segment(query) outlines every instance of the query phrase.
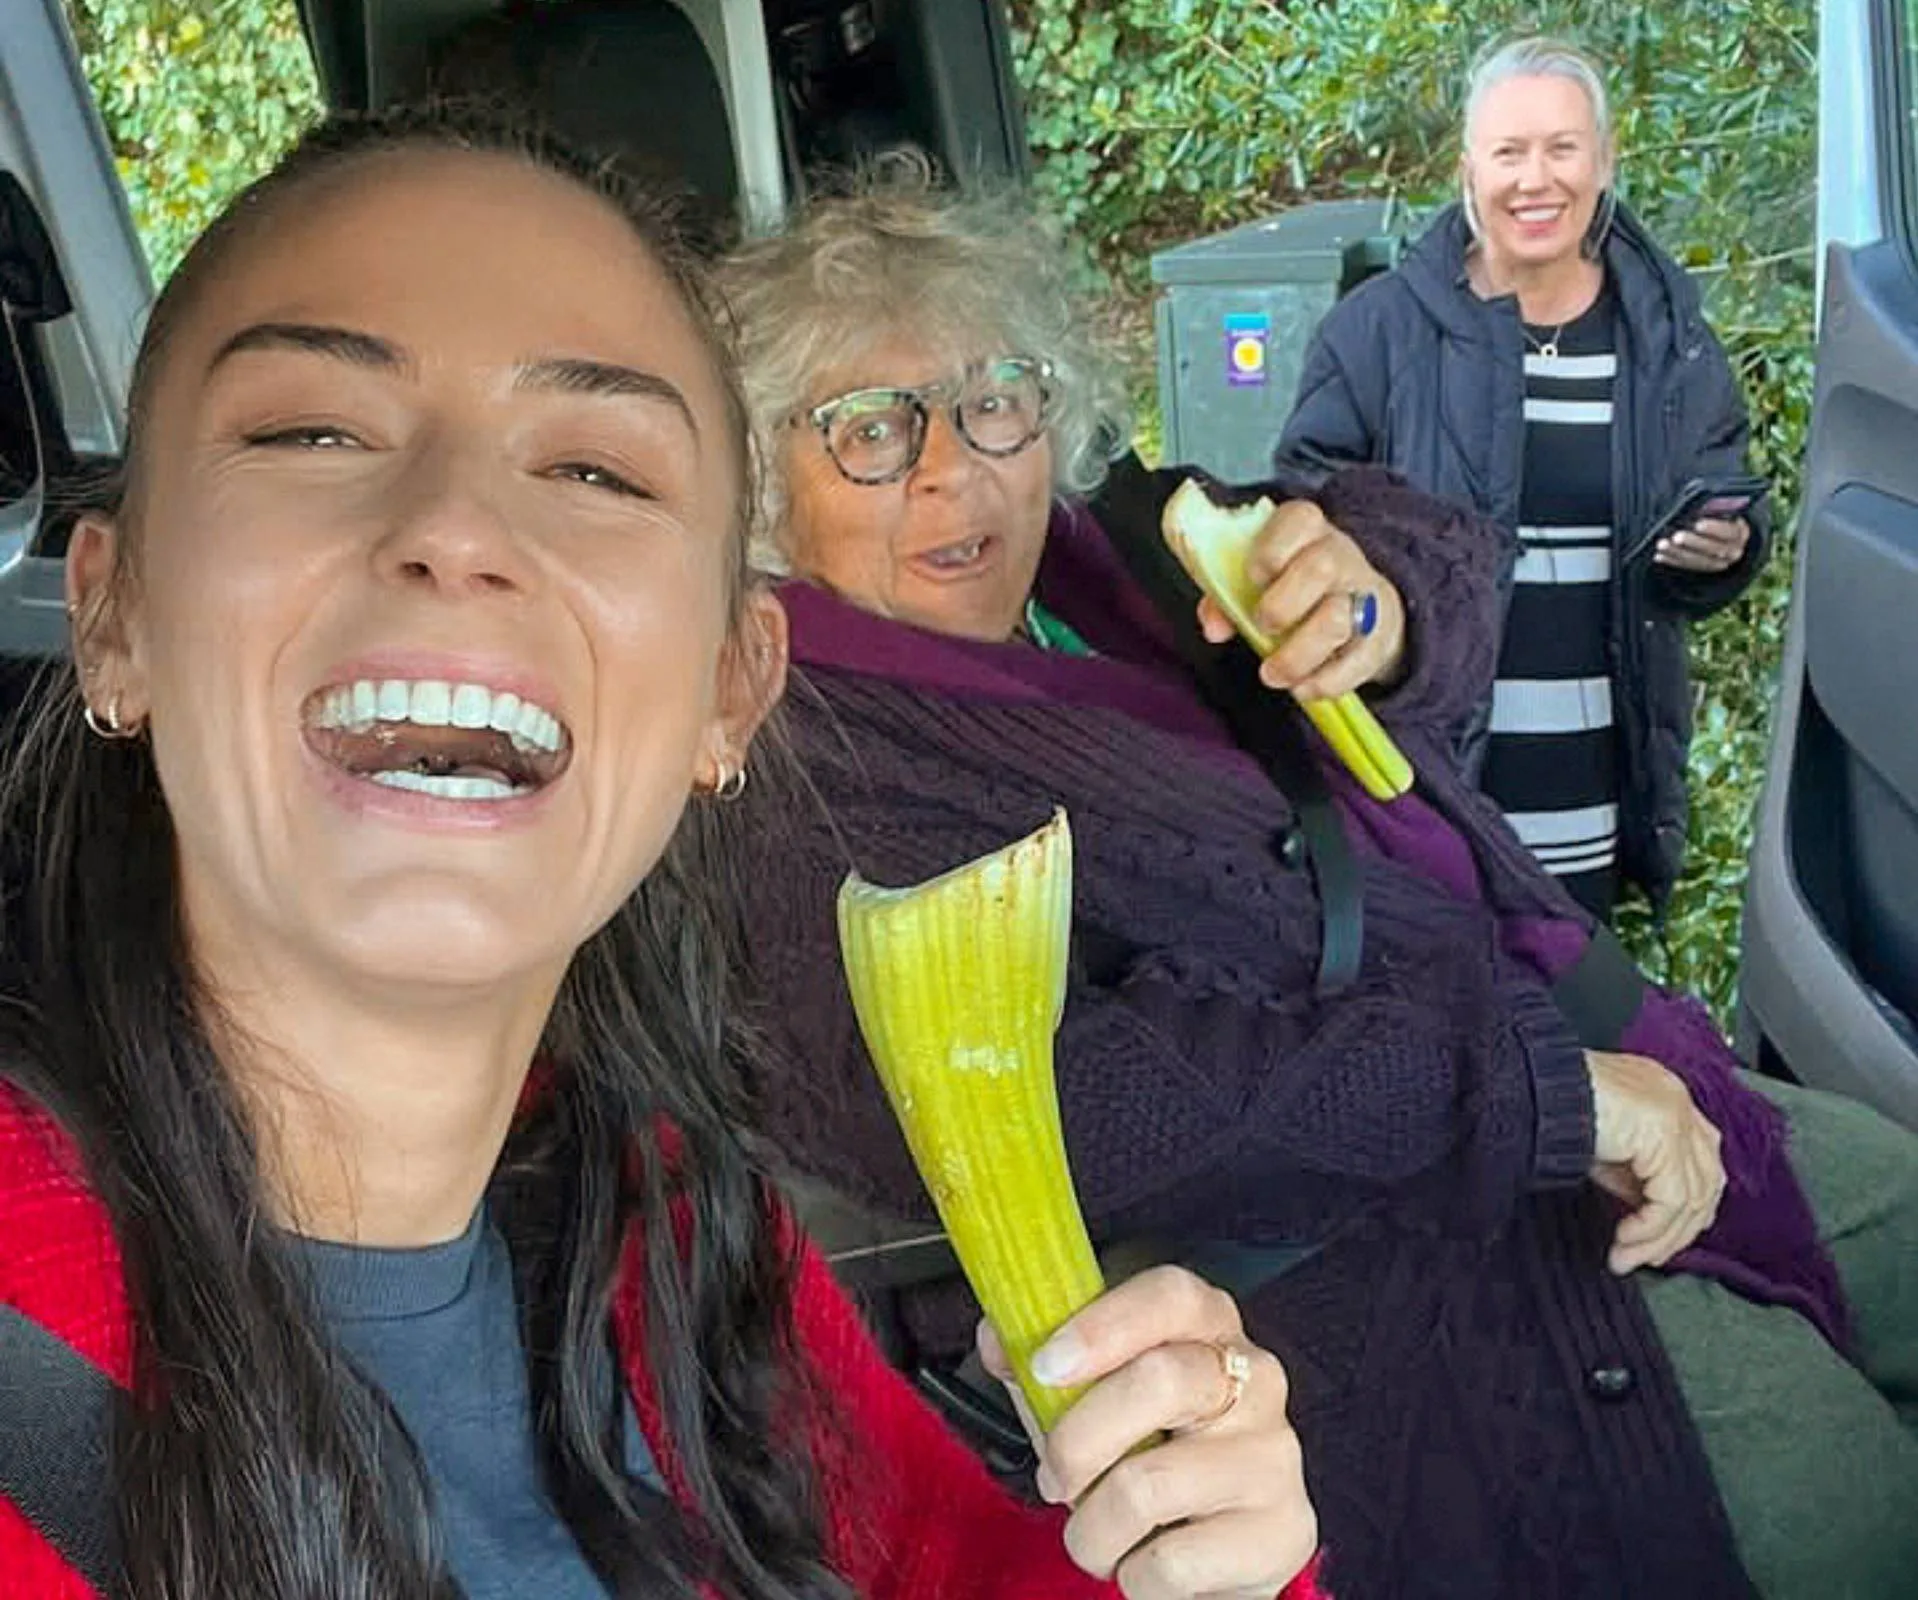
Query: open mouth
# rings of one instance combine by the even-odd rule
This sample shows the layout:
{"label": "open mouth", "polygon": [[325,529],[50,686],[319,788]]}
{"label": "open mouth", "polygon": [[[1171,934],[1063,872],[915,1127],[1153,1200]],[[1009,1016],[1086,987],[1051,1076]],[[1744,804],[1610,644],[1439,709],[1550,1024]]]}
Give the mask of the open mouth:
{"label": "open mouth", "polygon": [[474,683],[403,679],[363,680],[323,688],[308,698],[302,713],[308,745],[323,759],[358,780],[460,802],[494,803],[535,794],[553,783],[565,769],[572,753],[569,731],[554,713],[517,695]]}
{"label": "open mouth", "polygon": [[1555,223],[1563,215],[1565,208],[1562,204],[1543,205],[1513,208],[1511,213],[1515,219],[1523,225],[1533,227]]}
{"label": "open mouth", "polygon": [[983,534],[923,552],[914,558],[917,563],[935,575],[946,576],[963,576],[980,566],[996,542],[991,535]]}

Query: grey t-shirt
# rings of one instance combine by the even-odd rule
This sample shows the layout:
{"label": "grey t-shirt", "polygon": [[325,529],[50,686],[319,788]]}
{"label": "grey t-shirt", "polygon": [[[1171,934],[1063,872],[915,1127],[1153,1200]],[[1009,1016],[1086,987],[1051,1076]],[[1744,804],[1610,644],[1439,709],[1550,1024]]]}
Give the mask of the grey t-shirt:
{"label": "grey t-shirt", "polygon": [[[482,1209],[460,1239],[424,1248],[382,1249],[300,1240],[322,1312],[341,1347],[392,1402],[424,1460],[451,1568],[467,1600],[606,1600],[607,1592],[552,1508],[540,1480],[527,1376],[508,1249]],[[627,1469],[658,1488],[657,1472],[629,1400],[624,1398]]]}

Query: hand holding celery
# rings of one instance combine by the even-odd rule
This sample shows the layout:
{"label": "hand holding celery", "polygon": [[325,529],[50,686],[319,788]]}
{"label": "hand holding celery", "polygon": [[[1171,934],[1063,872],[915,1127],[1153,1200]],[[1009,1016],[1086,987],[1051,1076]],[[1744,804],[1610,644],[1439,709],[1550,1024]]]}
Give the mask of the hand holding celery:
{"label": "hand holding celery", "polygon": [[[1250,505],[1229,509],[1216,506],[1194,480],[1186,480],[1168,502],[1162,519],[1165,541],[1192,579],[1217,604],[1248,644],[1262,657],[1271,654],[1280,644],[1256,620],[1261,595],[1248,574],[1248,557],[1274,507],[1263,497]],[[1411,766],[1362,699],[1354,692],[1331,699],[1300,702],[1302,709],[1327,742],[1374,799],[1391,800],[1409,791],[1415,779]]]}

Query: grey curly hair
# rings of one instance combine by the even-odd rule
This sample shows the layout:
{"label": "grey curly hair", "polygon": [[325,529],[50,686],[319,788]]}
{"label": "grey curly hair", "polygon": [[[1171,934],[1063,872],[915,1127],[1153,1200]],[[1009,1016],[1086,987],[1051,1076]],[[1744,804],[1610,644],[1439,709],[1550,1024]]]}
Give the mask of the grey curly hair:
{"label": "grey curly hair", "polygon": [[1023,354],[1050,361],[1054,396],[1050,425],[1057,493],[1087,494],[1102,482],[1110,461],[1131,435],[1121,372],[1097,333],[1091,298],[1074,283],[1074,264],[1058,232],[1015,190],[943,190],[925,160],[895,155],[855,173],[842,191],[812,199],[779,234],[741,246],[720,268],[720,288],[734,318],[747,402],[762,468],[755,562],[762,570],[786,571],[783,436],[796,412],[819,399],[819,378],[889,339],[905,337],[961,364],[985,354]]}

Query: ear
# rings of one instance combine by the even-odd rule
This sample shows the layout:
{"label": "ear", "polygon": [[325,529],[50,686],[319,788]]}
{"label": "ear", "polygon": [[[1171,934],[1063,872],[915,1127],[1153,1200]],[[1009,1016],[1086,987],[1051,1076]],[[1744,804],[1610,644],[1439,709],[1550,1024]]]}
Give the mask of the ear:
{"label": "ear", "polygon": [[75,664],[88,704],[103,714],[112,705],[120,722],[136,726],[148,719],[150,696],[123,569],[125,560],[122,531],[115,519],[89,512],[78,519],[71,535],[65,566],[65,589]]}
{"label": "ear", "polygon": [[754,735],[785,691],[789,658],[789,622],[782,603],[769,587],[755,584],[746,597],[737,631],[722,656],[719,671],[717,714],[711,758],[714,770],[710,776],[716,783],[722,766],[736,768],[743,765]]}

